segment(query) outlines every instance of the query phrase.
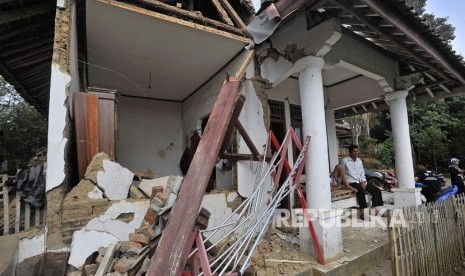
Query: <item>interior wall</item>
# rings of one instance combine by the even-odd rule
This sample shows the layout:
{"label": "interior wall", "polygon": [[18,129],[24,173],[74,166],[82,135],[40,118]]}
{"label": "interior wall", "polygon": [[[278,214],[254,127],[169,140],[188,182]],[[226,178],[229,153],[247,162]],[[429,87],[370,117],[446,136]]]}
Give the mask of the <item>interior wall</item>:
{"label": "interior wall", "polygon": [[[210,114],[218,97],[220,91],[225,80],[226,75],[235,76],[237,72],[245,62],[249,52],[248,51],[244,51],[224,68],[219,72],[208,82],[204,85],[190,97],[183,102],[182,109],[183,132],[186,137],[190,138],[193,132],[199,128],[199,121]],[[216,168],[216,185],[218,189],[233,189],[232,170],[224,170],[222,171]]]}
{"label": "interior wall", "polygon": [[139,169],[144,170],[151,169],[157,176],[178,175],[182,175],[179,164],[183,152],[184,146],[182,124],[182,103],[141,99],[125,97],[121,97],[119,104],[119,139],[117,145],[117,151],[118,161],[121,165],[131,169]]}

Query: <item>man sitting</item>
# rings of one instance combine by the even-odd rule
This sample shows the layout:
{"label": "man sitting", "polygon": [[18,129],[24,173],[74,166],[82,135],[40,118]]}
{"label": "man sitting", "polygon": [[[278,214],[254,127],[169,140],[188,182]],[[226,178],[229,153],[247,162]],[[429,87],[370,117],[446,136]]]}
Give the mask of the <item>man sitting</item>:
{"label": "man sitting", "polygon": [[372,208],[379,206],[383,206],[382,194],[380,189],[376,186],[372,184],[367,184],[365,176],[365,171],[361,160],[358,156],[360,152],[358,145],[352,145],[348,147],[349,152],[349,156],[342,159],[339,165],[344,169],[345,175],[343,182],[344,186],[356,192],[356,196],[357,202],[361,211],[361,218],[364,219],[364,209],[368,207],[365,195],[365,191],[371,194],[372,198]]}

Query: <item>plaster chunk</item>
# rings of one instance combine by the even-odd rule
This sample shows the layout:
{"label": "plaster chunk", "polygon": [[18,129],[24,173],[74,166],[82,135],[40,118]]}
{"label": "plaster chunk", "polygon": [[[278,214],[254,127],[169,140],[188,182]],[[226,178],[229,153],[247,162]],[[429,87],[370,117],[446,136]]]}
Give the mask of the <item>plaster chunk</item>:
{"label": "plaster chunk", "polygon": [[92,231],[80,230],[73,233],[73,240],[71,246],[71,251],[68,263],[69,264],[79,269],[81,268],[85,261],[87,257],[95,251],[98,251],[99,247],[107,247],[110,245],[118,242],[117,238],[111,234],[97,231]]}
{"label": "plaster chunk", "polygon": [[238,196],[237,192],[229,192],[227,196],[227,202],[231,202],[235,200]]}
{"label": "plaster chunk", "polygon": [[130,171],[117,163],[104,159],[103,162],[103,171],[99,171],[97,174],[97,186],[101,187],[104,192],[106,197],[111,200],[122,200],[128,197],[129,188],[132,182],[134,174]]}
{"label": "plaster chunk", "polygon": [[42,234],[29,238],[20,239],[19,242],[18,263],[20,263],[26,259],[32,257],[45,253],[45,235],[43,232]]}
{"label": "plaster chunk", "polygon": [[93,182],[94,184],[97,183],[97,175],[99,172],[103,170],[103,160],[109,160],[109,158],[107,154],[103,152],[102,152],[95,154],[91,162],[88,166],[85,173],[84,178]]}
{"label": "plaster chunk", "polygon": [[179,192],[181,186],[183,181],[183,177],[177,176],[165,176],[167,177],[162,177],[154,179],[143,179],[139,185],[138,187],[147,195],[150,196],[152,192],[152,187],[157,186],[162,186],[164,189],[164,195],[167,199],[168,198],[170,193],[172,192],[176,194]]}
{"label": "plaster chunk", "polygon": [[94,187],[94,189],[88,193],[88,197],[91,199],[103,199],[103,194],[101,190],[97,187]]}
{"label": "plaster chunk", "polygon": [[[204,196],[202,202],[201,207],[207,209],[211,214],[208,223],[208,229],[220,225],[226,217],[227,217],[232,213],[232,209],[228,208],[227,204],[226,193],[219,193],[215,194],[208,194]],[[219,229],[217,233],[212,236],[210,240],[214,243],[231,230],[234,226],[229,226],[231,227],[226,227]],[[237,219],[237,214],[234,218],[232,219]]]}
{"label": "plaster chunk", "polygon": [[[108,233],[122,241],[129,241],[129,235],[135,232],[139,228],[140,228],[143,221],[149,205],[150,200],[141,200],[133,202],[122,201],[113,204],[104,214],[89,221],[84,230],[91,230],[104,232]],[[131,221],[125,222],[117,219],[120,215],[126,213],[133,213],[134,217]]]}

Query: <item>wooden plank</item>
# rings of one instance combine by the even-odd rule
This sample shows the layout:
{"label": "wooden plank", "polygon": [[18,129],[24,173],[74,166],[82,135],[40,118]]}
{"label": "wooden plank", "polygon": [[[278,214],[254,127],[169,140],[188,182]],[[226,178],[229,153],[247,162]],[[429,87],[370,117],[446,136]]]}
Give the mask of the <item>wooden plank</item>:
{"label": "wooden plank", "polygon": [[396,231],[395,226],[391,225],[392,219],[392,210],[388,210],[387,220],[388,230],[389,239],[390,243],[391,261],[391,272],[392,270],[394,276],[400,276],[399,265],[398,251],[397,242]]}
{"label": "wooden plank", "polygon": [[[189,11],[178,8],[161,2],[156,0],[134,0],[134,3],[141,4],[150,9],[157,11],[168,12],[166,13],[174,14],[197,23],[205,24],[213,27],[233,34],[240,35],[245,35],[241,30],[237,28],[218,21],[207,18],[194,12]],[[107,3],[102,0],[97,0],[103,3]],[[123,2],[127,7],[132,5],[127,4]],[[109,4],[114,5],[113,2]],[[167,16],[173,18],[173,16]],[[179,20],[182,21],[187,21],[185,20]],[[118,0],[116,1],[122,1]]]}
{"label": "wooden plank", "polygon": [[98,118],[99,140],[99,151],[104,152],[108,154],[111,160],[115,161],[117,156],[116,153],[116,136],[115,132],[118,128],[117,121],[117,103],[116,94],[112,93],[108,93],[98,92]]}
{"label": "wooden plank", "polygon": [[22,19],[32,16],[41,14],[54,12],[55,10],[54,6],[55,4],[54,2],[46,1],[42,1],[37,3],[28,5],[18,8],[0,12],[0,24],[10,23],[11,22]]}
{"label": "wooden plank", "polygon": [[[441,52],[438,47],[435,46],[426,38],[403,19],[401,18],[391,10],[378,1],[370,0],[364,0],[364,3],[368,5],[373,10],[378,13],[386,20],[394,25],[409,38],[413,41],[423,49],[430,55],[435,59],[447,70],[457,78],[461,83],[465,85],[465,75],[444,56]],[[437,73],[442,76],[445,75],[441,72]],[[445,71],[443,70],[435,70],[438,71]]]}
{"label": "wooden plank", "polygon": [[247,27],[240,17],[234,9],[230,4],[228,0],[219,0],[228,13],[239,28],[244,29]]}
{"label": "wooden plank", "polygon": [[34,226],[36,226],[40,225],[40,208],[35,208],[35,222]]}
{"label": "wooden plank", "polygon": [[223,20],[225,22],[229,25],[231,26],[235,26],[234,25],[232,21],[229,17],[227,13],[223,7],[219,2],[218,0],[211,0],[211,1]]}
{"label": "wooden plank", "polygon": [[181,274],[190,251],[193,245],[192,234],[192,230],[199,211],[202,199],[212,171],[217,159],[227,131],[232,121],[236,121],[233,117],[236,104],[239,99],[241,83],[235,79],[231,79],[226,81],[222,88],[217,101],[214,106],[203,135],[186,176],[176,203],[171,212],[171,217],[162,235],[160,242],[152,259],[147,274],[148,275],[176,276]]}
{"label": "wooden plank", "polygon": [[247,133],[245,129],[239,120],[237,121],[236,121],[235,125],[239,133],[242,137],[247,146],[253,155],[258,156],[260,156],[260,154],[253,142]]}
{"label": "wooden plank", "polygon": [[[228,159],[234,161],[258,161],[263,160],[264,156],[262,155],[257,156],[250,154],[246,154],[234,153],[230,154],[226,153],[224,153],[220,155],[220,158],[224,159]],[[266,157],[266,160],[270,160],[270,157]]]}
{"label": "wooden plank", "polygon": [[31,204],[25,203],[25,207],[24,222],[25,220],[24,226],[24,230],[28,230],[30,227],[30,221],[31,215],[30,208],[31,210],[30,205]]}
{"label": "wooden plank", "polygon": [[3,196],[3,208],[4,212],[3,233],[4,235],[8,235],[9,233],[9,224],[10,226],[9,217],[9,186],[8,188],[5,184],[8,178],[8,174],[7,176],[6,174],[2,176],[2,180],[3,188],[2,186]]}
{"label": "wooden plank", "polygon": [[117,244],[110,244],[105,253],[104,257],[95,274],[95,276],[102,276],[106,274],[109,269],[115,253],[117,249]]}
{"label": "wooden plank", "polygon": [[85,172],[94,155],[99,152],[99,144],[98,105],[98,99],[96,94],[89,94],[80,92],[76,92],[74,95],[75,116],[77,148],[78,162],[78,175],[81,180],[84,176]]}
{"label": "wooden plank", "polygon": [[16,204],[15,209],[16,207],[15,225],[15,233],[18,233],[20,231],[20,227],[21,211],[21,202],[20,197],[17,192],[16,195]]}

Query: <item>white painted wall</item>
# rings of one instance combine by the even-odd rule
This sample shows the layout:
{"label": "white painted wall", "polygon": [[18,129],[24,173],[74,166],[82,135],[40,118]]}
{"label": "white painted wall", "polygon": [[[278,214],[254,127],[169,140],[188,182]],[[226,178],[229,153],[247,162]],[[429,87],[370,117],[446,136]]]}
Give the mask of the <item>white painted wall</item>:
{"label": "white painted wall", "polygon": [[[68,109],[71,105],[72,94],[79,89],[79,77],[77,69],[78,58],[77,53],[76,15],[75,6],[73,4],[71,18],[71,31],[70,58],[70,68],[61,68],[61,66],[52,61],[51,74],[50,97],[49,107],[48,130],[47,174],[46,179],[46,192],[62,184],[65,178],[65,156],[67,155],[65,148],[69,137],[66,137],[66,119],[68,115]],[[66,73],[68,69],[70,73]]]}
{"label": "white painted wall", "polygon": [[176,175],[181,175],[179,164],[183,151],[184,146],[183,142],[182,119],[182,103],[151,100],[121,97],[119,105],[119,139],[117,145],[117,151],[118,161],[121,165],[130,169],[140,169],[144,170],[151,169],[157,176]]}
{"label": "white painted wall", "polygon": [[32,257],[42,254],[45,252],[45,234],[42,233],[42,234],[35,236],[31,238],[26,238],[19,240],[19,244],[18,263],[20,263],[26,259]]}
{"label": "white painted wall", "polygon": [[[263,115],[263,110],[262,105],[257,96],[251,80],[246,80],[243,85],[242,92],[247,99],[240,115],[239,119],[256,147],[262,153],[262,146],[267,143],[268,134],[264,124]],[[258,162],[244,161],[237,162],[238,176],[238,192],[241,196],[246,197],[250,195],[253,191],[257,172]],[[250,154],[250,151],[241,136],[239,137],[238,152]]]}

